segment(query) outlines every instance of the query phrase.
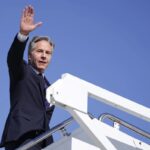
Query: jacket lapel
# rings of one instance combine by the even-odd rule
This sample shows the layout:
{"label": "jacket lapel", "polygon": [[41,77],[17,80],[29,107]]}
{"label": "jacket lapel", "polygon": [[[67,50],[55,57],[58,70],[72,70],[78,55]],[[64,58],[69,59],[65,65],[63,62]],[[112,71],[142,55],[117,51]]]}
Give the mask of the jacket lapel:
{"label": "jacket lapel", "polygon": [[42,97],[40,98],[39,98],[42,105],[45,106],[44,103],[45,96],[44,93],[44,85],[42,80],[40,76],[34,71],[30,65],[29,64],[33,78],[37,84],[39,88],[39,92],[40,91]]}

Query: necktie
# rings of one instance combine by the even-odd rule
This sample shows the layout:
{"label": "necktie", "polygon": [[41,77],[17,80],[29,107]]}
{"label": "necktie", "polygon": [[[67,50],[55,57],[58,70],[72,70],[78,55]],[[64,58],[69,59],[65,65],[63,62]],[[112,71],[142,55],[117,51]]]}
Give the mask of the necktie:
{"label": "necktie", "polygon": [[46,80],[44,76],[43,78],[43,75],[40,73],[39,75],[41,79],[44,89],[44,94],[45,98],[44,102],[46,110],[50,107],[50,103],[47,101],[46,96],[46,89],[48,88],[49,84]]}

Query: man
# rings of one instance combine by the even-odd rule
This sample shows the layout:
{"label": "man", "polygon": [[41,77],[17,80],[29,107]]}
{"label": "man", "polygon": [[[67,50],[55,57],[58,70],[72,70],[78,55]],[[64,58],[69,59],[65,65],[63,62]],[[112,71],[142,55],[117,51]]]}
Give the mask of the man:
{"label": "man", "polygon": [[[42,25],[42,22],[34,23],[34,10],[32,6],[27,6],[23,11],[21,19],[20,28],[20,32],[16,36],[12,44],[8,53],[7,61],[8,65],[10,80],[10,111],[8,116],[3,134],[1,143],[1,147],[5,147],[6,150],[13,150],[26,143],[49,129],[49,122],[53,113],[54,107],[46,101],[45,96],[45,88],[49,86],[49,84],[44,75],[44,72],[51,60],[54,47],[53,42],[47,37],[42,37],[38,36],[33,38],[29,44],[28,55],[28,64],[23,60],[23,56],[26,44],[28,40],[29,33],[34,30],[38,27]],[[31,148],[33,150],[37,150],[41,149],[49,144],[53,142],[53,138],[51,136],[50,138],[42,142]]]}

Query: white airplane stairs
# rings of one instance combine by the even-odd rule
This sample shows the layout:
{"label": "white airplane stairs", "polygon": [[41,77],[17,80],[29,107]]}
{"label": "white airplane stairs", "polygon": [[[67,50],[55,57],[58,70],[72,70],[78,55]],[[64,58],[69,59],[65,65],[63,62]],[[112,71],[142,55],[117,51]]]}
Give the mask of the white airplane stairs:
{"label": "white airplane stairs", "polygon": [[[135,126],[130,124],[115,116],[110,114],[103,114],[98,118],[94,117],[88,113],[88,97],[90,97],[101,102],[114,107],[115,108],[127,113],[130,115],[135,116],[149,123],[150,121],[150,108],[148,108],[123,97],[92,84],[69,74],[65,74],[48,88],[46,93],[47,100],[51,103],[62,108],[70,113],[71,117],[54,127],[50,130],[33,140],[21,147],[16,150],[26,150],[44,139],[45,139],[57,131],[62,131],[63,137],[57,141],[42,150],[150,150],[150,146],[149,144],[134,137],[120,130],[120,126],[123,126],[145,137],[150,140],[150,133],[146,132]],[[66,126],[70,124],[72,121],[76,121],[80,127],[71,133],[66,132]],[[103,121],[107,118],[113,122],[113,127]]]}

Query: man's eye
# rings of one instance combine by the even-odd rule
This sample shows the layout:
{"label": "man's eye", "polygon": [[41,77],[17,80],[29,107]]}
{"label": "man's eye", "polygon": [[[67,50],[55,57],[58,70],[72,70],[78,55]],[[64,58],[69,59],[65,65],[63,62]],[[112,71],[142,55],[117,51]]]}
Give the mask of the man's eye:
{"label": "man's eye", "polygon": [[49,55],[51,55],[53,53],[50,51],[45,52]]}
{"label": "man's eye", "polygon": [[37,52],[42,52],[42,50],[40,49],[38,49]]}

